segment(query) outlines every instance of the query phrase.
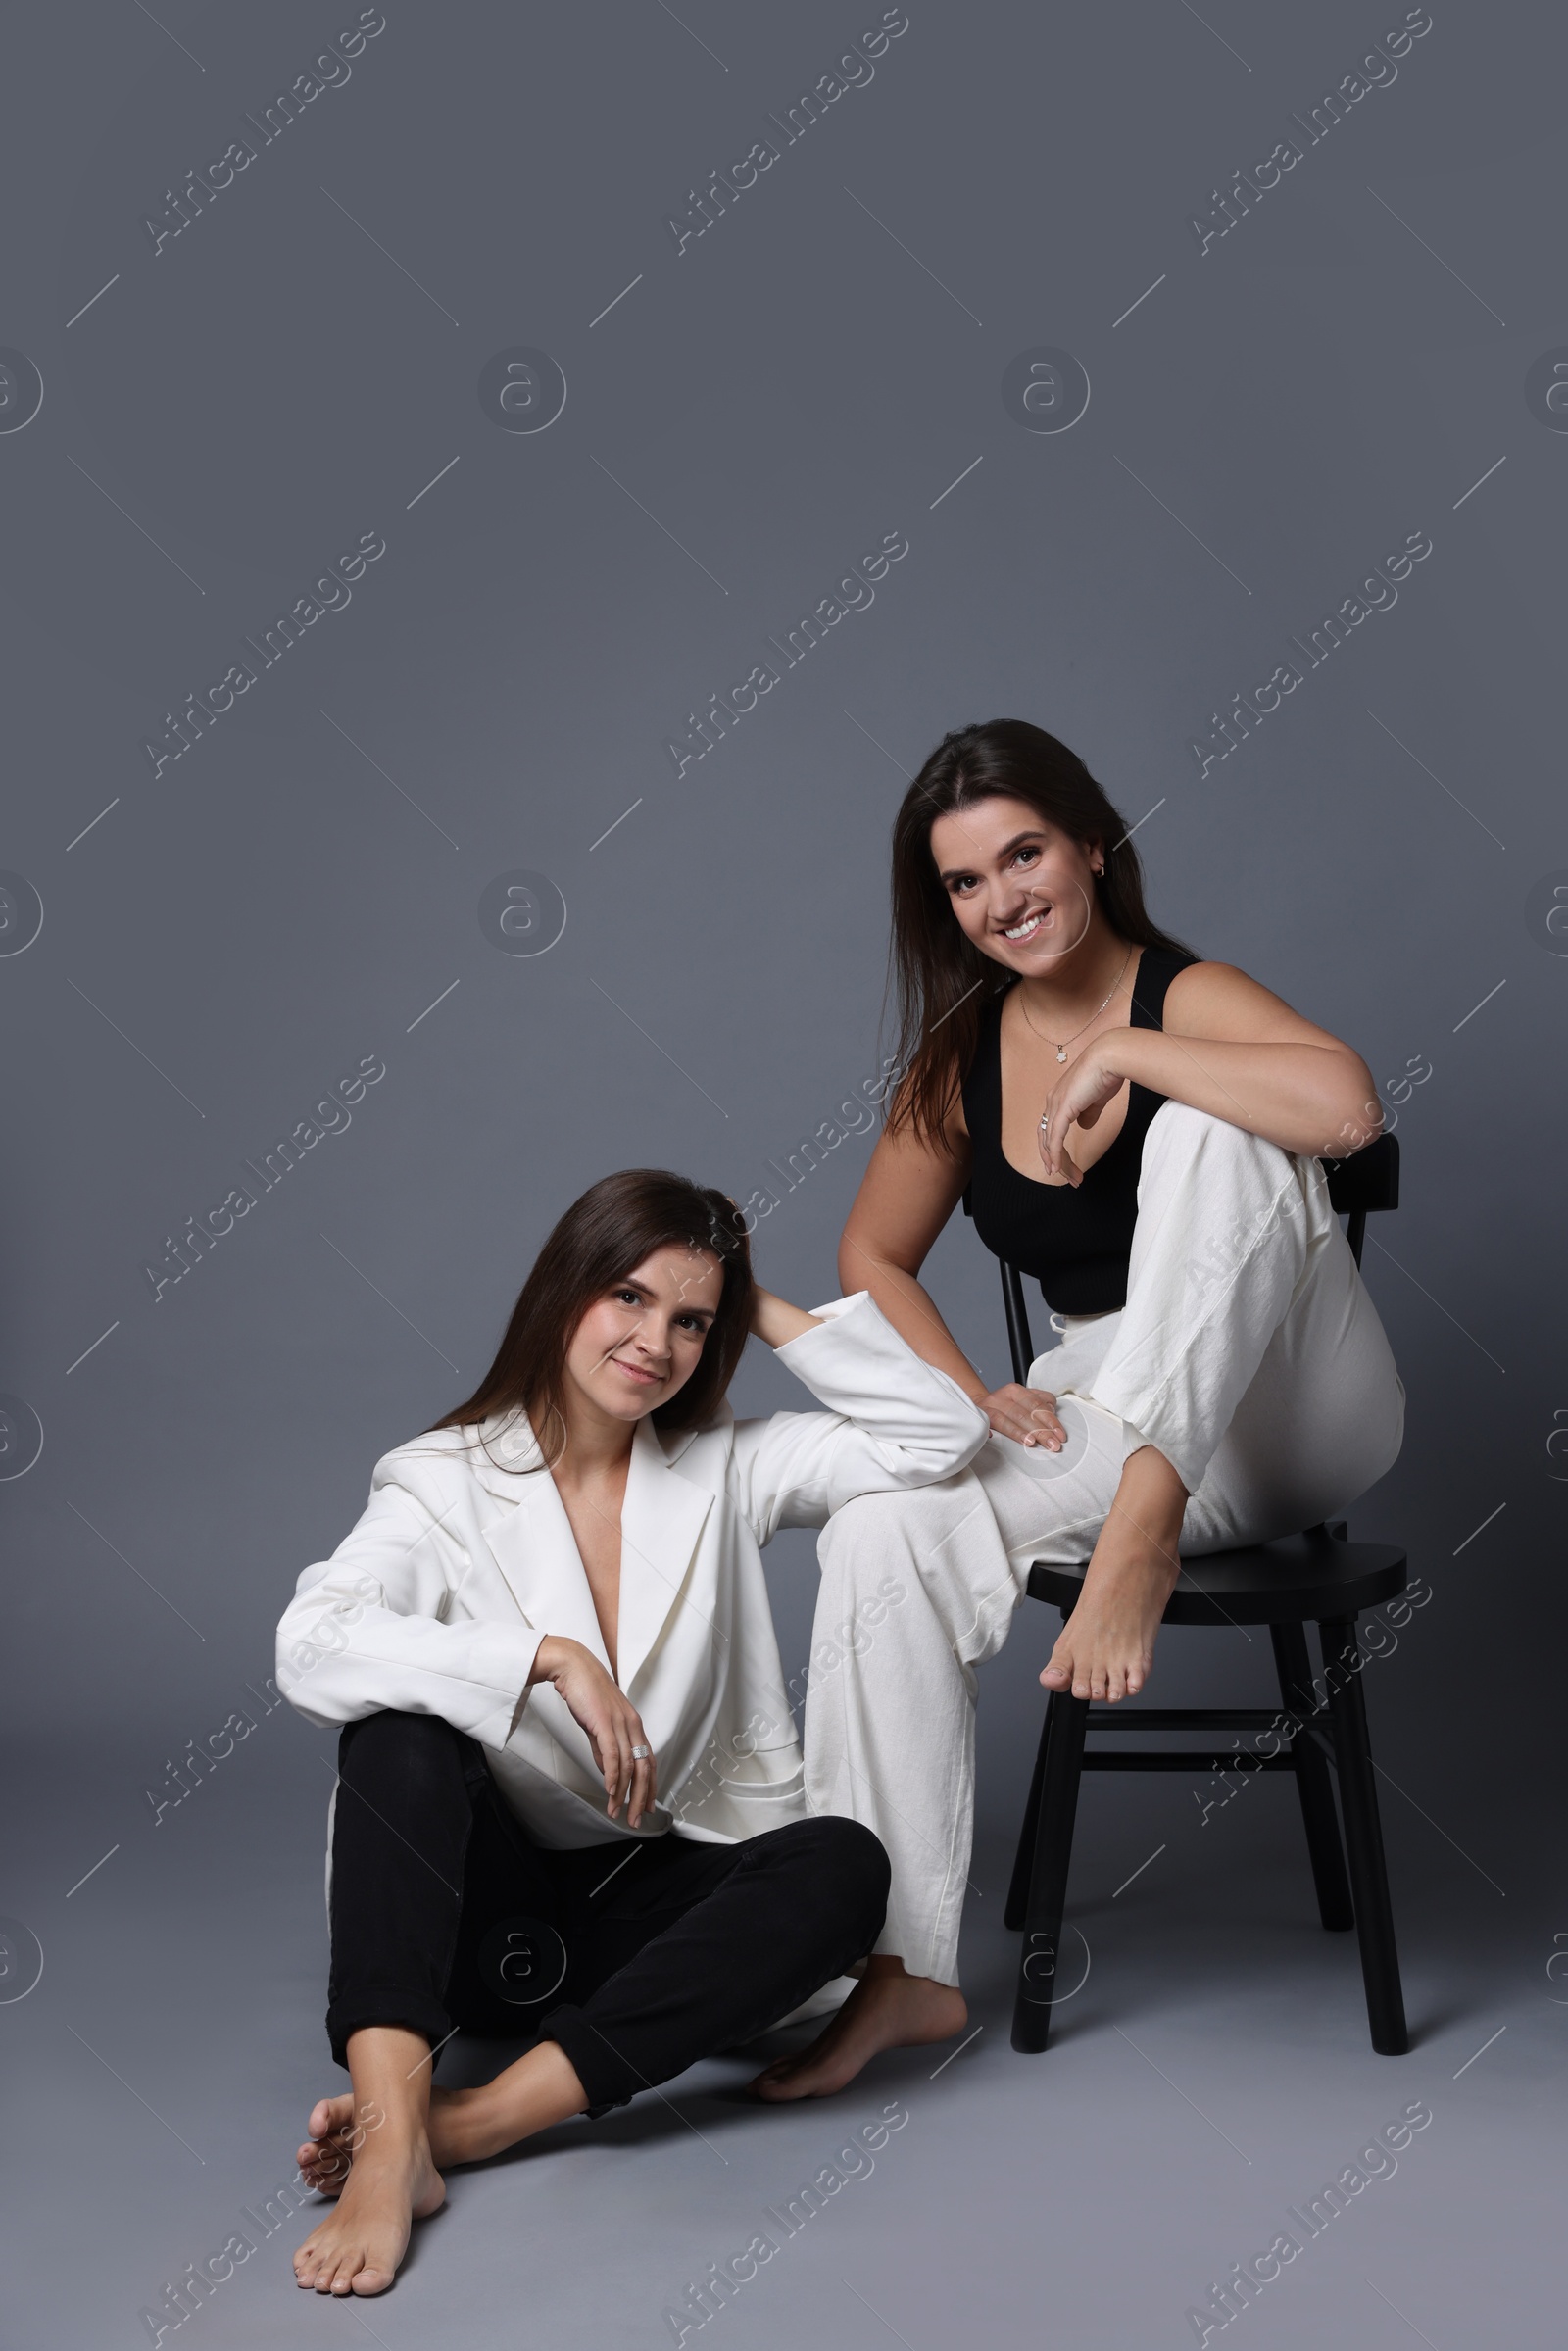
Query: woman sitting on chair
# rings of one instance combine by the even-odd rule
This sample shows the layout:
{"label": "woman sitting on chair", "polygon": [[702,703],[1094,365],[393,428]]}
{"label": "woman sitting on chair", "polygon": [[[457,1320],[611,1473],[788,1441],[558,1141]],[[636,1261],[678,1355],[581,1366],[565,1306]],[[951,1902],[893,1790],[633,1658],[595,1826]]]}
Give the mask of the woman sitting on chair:
{"label": "woman sitting on chair", "polygon": [[[875,1829],[893,1860],[888,1920],[865,1978],[810,2051],[763,2076],[762,2094],[791,2098],[840,2086],[879,2047],[947,2037],[965,2023],[956,1956],[972,1829],[974,1667],[999,1650],[1034,1561],[1089,1562],[1080,1596],[1040,1678],[1049,1690],[1113,1702],[1142,1689],[1183,1548],[1197,1554],[1283,1536],[1343,1509],[1392,1467],[1402,1440],[1403,1393],[1384,1332],[1330,1205],[1320,1158],[1349,1155],[1381,1131],[1373,1081],[1358,1054],[1233,965],[1198,959],[1150,920],[1129,828],[1076,755],[1031,723],[996,720],[948,735],[906,795],[894,829],[894,958],[903,1017],[900,1087],[844,1233],[839,1262],[924,1358],[951,1374],[987,1414],[994,1436],[968,1471],[923,1493],[864,1498],[833,1517],[820,1541],[819,1637],[853,1618],[863,1592],[892,1575],[907,1594],[863,1651],[810,1682],[804,1729],[808,1801]],[[1027,1385],[995,1385],[966,1359],[918,1278],[929,1249],[965,1194],[982,1242],[1041,1283],[1060,1343],[1032,1365]]]}
{"label": "woman sitting on chair", "polygon": [[[307,1719],[342,1730],[329,1852],[329,2041],[354,2092],[318,2101],[298,2158],[306,2181],[342,2199],[294,2256],[298,2283],[324,2293],[377,2294],[392,2283],[415,2219],[439,2207],[444,2167],[481,2159],[573,2114],[599,2115],[810,2004],[832,2007],[882,1925],[888,1863],[872,1833],[846,1819],[809,1819],[759,1551],[780,1525],[819,1526],[855,1495],[952,1476],[988,1441],[986,1418],[946,1374],[915,1355],[863,1293],[808,1314],[754,1285],[741,1214],[722,1195],[655,1169],[606,1177],[568,1209],[546,1241],[480,1389],[429,1432],[377,1462],[368,1508],[327,1562],[306,1569],[278,1632],[277,1683]],[[750,1331],[769,1345],[829,1409],[736,1422],[723,1399]],[[459,2026],[536,2043],[481,2088],[431,2089],[432,2057]]]}

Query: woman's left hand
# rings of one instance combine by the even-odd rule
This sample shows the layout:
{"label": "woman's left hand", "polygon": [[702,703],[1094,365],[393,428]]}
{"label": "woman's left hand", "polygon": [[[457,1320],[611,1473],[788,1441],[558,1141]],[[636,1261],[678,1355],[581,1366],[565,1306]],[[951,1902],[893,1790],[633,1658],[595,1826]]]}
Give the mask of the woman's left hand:
{"label": "woman's left hand", "polygon": [[1068,1066],[1048,1099],[1037,1133],[1042,1161],[1048,1175],[1062,1176],[1075,1188],[1083,1182],[1083,1171],[1077,1167],[1067,1148],[1068,1131],[1074,1124],[1088,1130],[1127,1081],[1108,1066],[1099,1047],[1092,1047]]}

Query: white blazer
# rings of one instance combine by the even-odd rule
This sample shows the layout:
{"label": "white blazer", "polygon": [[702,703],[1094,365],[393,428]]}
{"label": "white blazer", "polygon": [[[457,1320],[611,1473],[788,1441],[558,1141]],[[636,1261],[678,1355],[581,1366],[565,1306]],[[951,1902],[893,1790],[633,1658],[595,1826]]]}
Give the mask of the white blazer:
{"label": "white blazer", "polygon": [[276,1685],[308,1720],[329,1727],[385,1709],[437,1715],[479,1741],[505,1799],[537,1844],[565,1848],[678,1831],[698,1840],[729,1843],[807,1815],[801,1754],[786,1694],[759,1550],[781,1526],[817,1527],[856,1494],[933,1484],[964,1468],[989,1439],[989,1421],[949,1376],[919,1360],[865,1292],[815,1309],[822,1321],[776,1351],[828,1409],[736,1421],[726,1403],[709,1426],[662,1439],[647,1418],[635,1430],[624,1500],[617,1652],[621,1687],[637,1707],[658,1762],[659,1803],[637,1832],[610,1818],[587,1738],[550,1684],[526,1687],[538,1645],[547,1635],[573,1638],[610,1668],[592,1598],[565,1510],[524,1417],[425,1434],[376,1462],[368,1510],[328,1560],[306,1568],[278,1628]]}

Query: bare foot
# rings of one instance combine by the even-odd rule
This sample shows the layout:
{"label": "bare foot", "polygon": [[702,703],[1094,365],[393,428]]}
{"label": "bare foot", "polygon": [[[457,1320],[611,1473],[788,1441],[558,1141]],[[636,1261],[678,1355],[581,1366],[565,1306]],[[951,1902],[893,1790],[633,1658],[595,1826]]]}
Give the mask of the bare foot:
{"label": "bare foot", "polygon": [[[388,2290],[406,2251],[414,2219],[427,2217],[442,2205],[446,2191],[422,2131],[411,2144],[384,2144],[372,2136],[353,2152],[333,2209],[293,2255],[297,2284],[323,2294],[371,2296]],[[352,2104],[345,2099],[321,2102],[313,2115],[313,2123],[322,2107]]]}
{"label": "bare foot", "polygon": [[309,2137],[296,2151],[296,2164],[307,2185],[323,2196],[336,2197],[347,2182],[353,2158],[385,2117],[378,2108],[357,2122],[352,2092],[319,2099],[313,2108],[308,2123]]}
{"label": "bare foot", "polygon": [[959,2033],[967,2020],[967,2006],[959,1987],[906,1973],[901,1959],[877,1955],[869,1961],[864,1979],[804,2053],[775,2061],[751,2082],[753,2093],[773,2103],[833,2093],[855,2078],[871,2057],[886,2048],[936,2042]]}
{"label": "bare foot", "polygon": [[[513,2146],[522,2138],[583,2110],[588,2098],[560,2045],[547,2039],[487,2083],[467,2088],[430,2087],[423,2131],[426,2153],[436,2174],[458,2165],[482,2161]],[[377,2149],[373,2132],[385,2123],[385,2112],[371,2101],[360,2103],[371,2120],[357,2123],[355,2097],[345,2093],[318,2099],[308,2120],[309,2138],[297,2151],[297,2166],[308,2184],[323,2196],[341,2195],[356,2173]]]}
{"label": "bare foot", "polygon": [[[438,2176],[457,2165],[482,2161],[511,2147],[523,2138],[584,2110],[589,2099],[560,2044],[546,2039],[487,2083],[466,2088],[431,2087],[418,2138],[438,2192],[427,2210],[435,2211],[445,2194]],[[319,2099],[310,2112],[308,2140],[297,2149],[297,2166],[307,2184],[322,2195],[346,2198],[353,2181],[379,2151],[375,2133],[386,2125],[386,2110],[373,2100],[359,2101],[359,2111],[369,2119],[356,2123],[356,2098],[344,2093]],[[416,2203],[413,2217],[426,2217]]]}
{"label": "bare foot", "polygon": [[1155,1634],[1180,1572],[1179,1542],[1187,1493],[1168,1462],[1151,1445],[1129,1455],[1112,1508],[1097,1542],[1079,1598],[1039,1680],[1050,1690],[1114,1702],[1141,1690],[1151,1670]]}
{"label": "bare foot", "polygon": [[[516,2135],[494,2111],[493,2084],[471,2089],[431,2088],[427,2131],[430,2159],[438,2173],[466,2162],[479,2161],[512,2145]],[[318,2099],[308,2120],[309,2138],[297,2151],[297,2166],[307,2185],[325,2197],[339,2196],[349,2180],[353,2164],[368,2143],[373,2126],[355,2123],[353,2094],[345,2093]]]}

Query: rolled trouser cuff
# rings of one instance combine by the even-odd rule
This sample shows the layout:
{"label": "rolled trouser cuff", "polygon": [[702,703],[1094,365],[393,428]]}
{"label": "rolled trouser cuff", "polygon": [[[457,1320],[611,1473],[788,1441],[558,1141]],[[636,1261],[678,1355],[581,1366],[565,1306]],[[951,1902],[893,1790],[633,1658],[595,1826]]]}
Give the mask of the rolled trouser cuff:
{"label": "rolled trouser cuff", "polygon": [[327,2010],[326,2025],[333,2059],[340,2067],[348,2068],[347,2041],[355,2032],[378,2026],[406,2030],[425,2039],[433,2050],[452,2034],[452,2021],[440,2004],[404,1985],[356,1987],[352,2001],[332,2001]]}
{"label": "rolled trouser cuff", "polygon": [[590,2120],[629,2102],[641,2089],[654,2086],[573,2004],[564,2003],[552,2009],[541,2022],[538,2037],[557,2041],[572,2067],[587,2096],[586,2115]]}

